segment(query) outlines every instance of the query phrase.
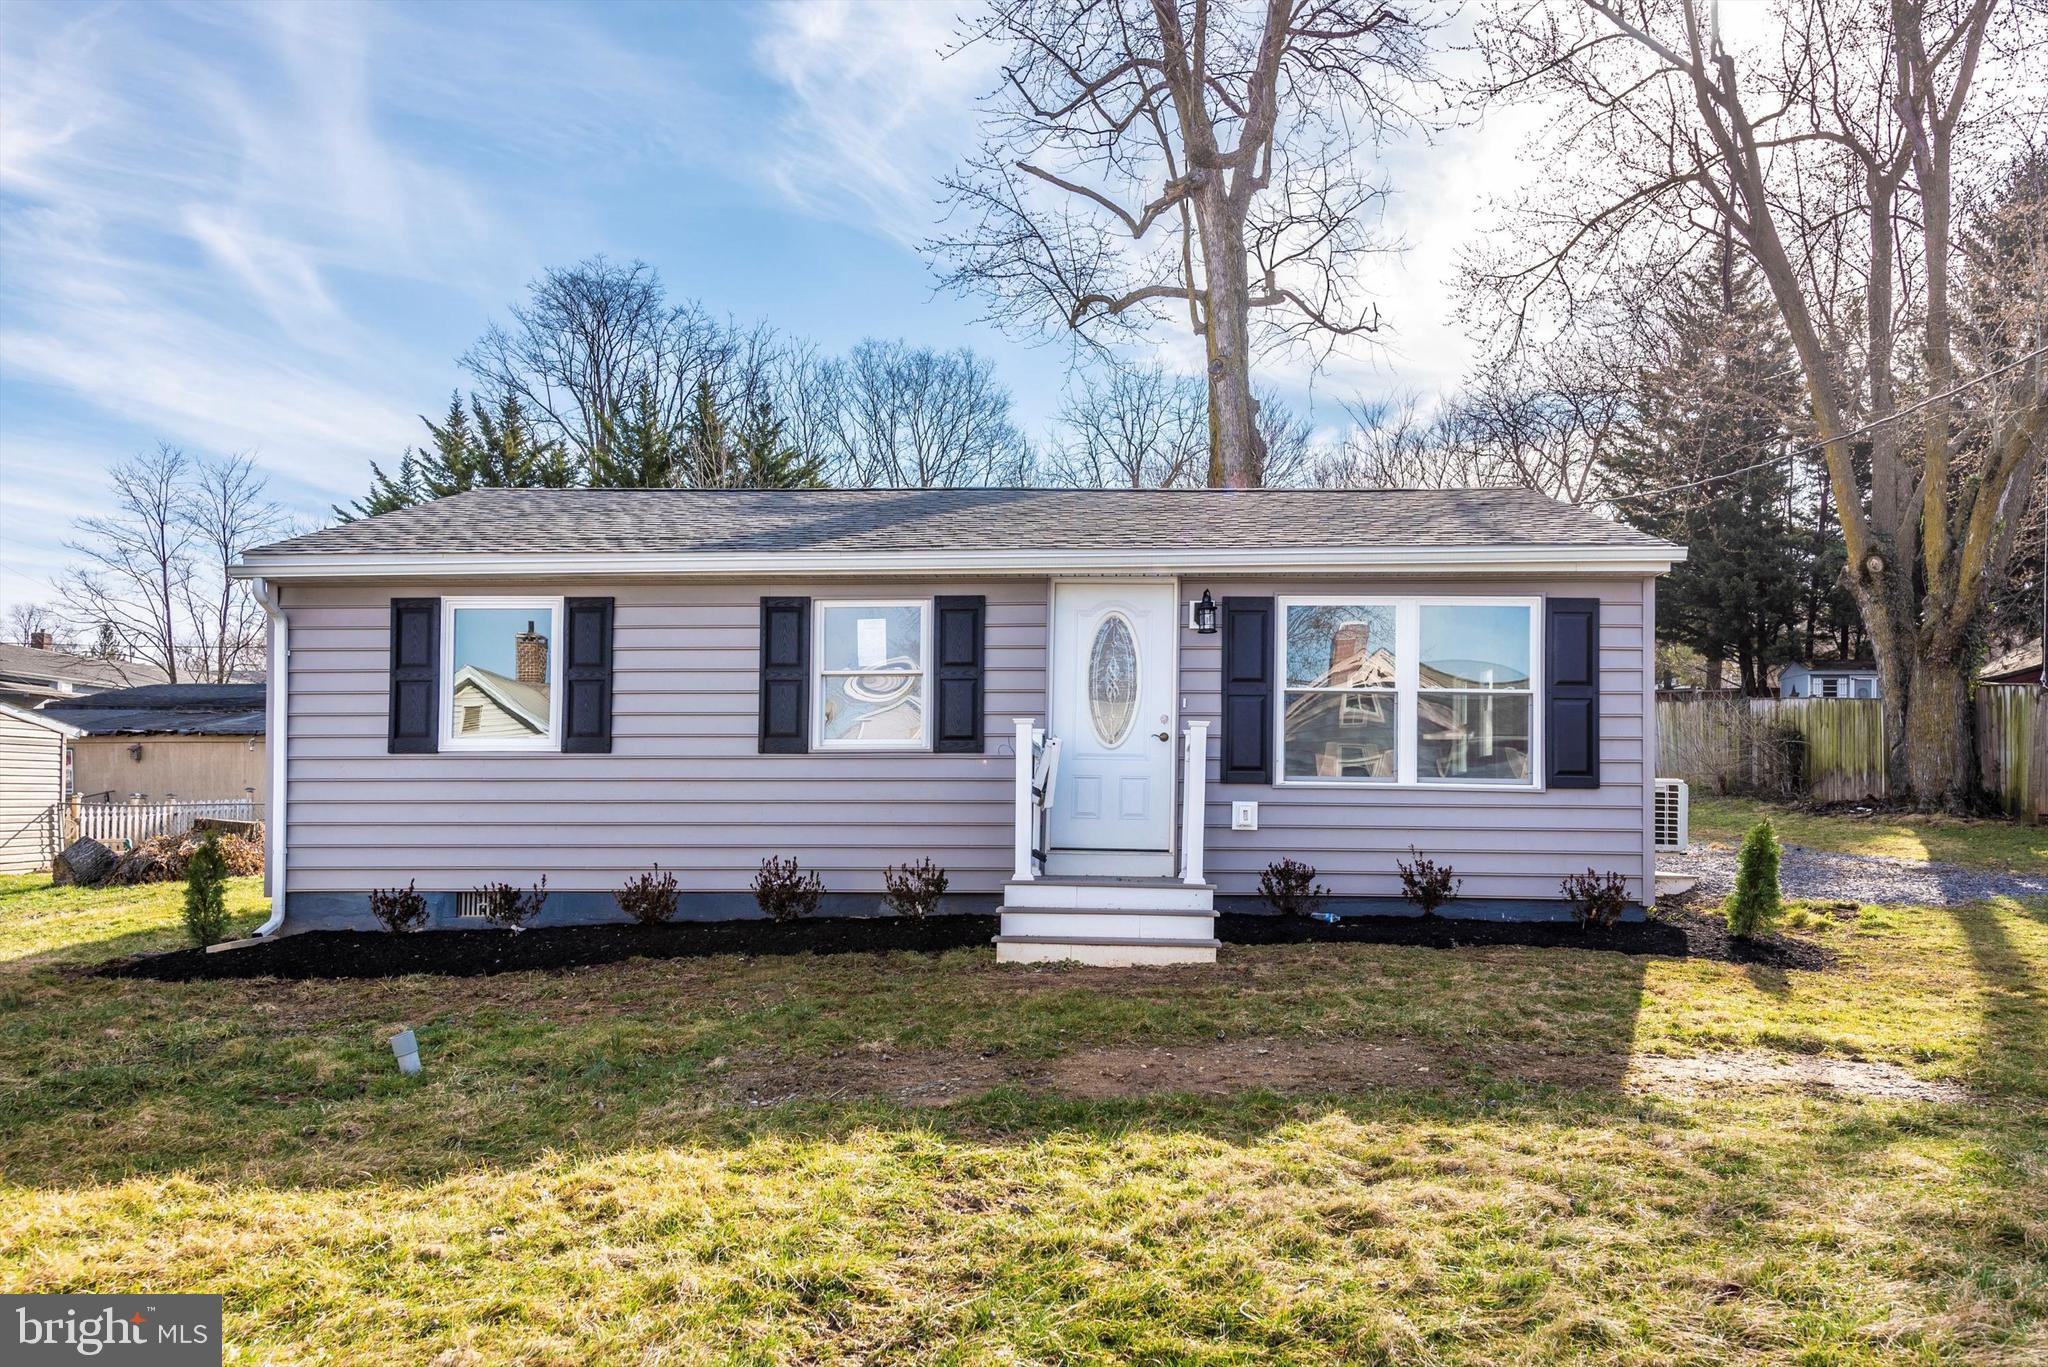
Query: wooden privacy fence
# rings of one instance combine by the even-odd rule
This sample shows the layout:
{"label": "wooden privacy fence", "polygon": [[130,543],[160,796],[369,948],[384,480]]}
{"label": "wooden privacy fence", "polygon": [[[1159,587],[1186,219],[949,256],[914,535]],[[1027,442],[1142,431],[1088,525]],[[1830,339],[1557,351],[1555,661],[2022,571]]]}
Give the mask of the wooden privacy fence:
{"label": "wooden privacy fence", "polygon": [[2048,689],[2035,684],[1982,685],[1977,691],[1977,739],[1981,786],[2007,814],[2025,820],[2048,821]]}
{"label": "wooden privacy fence", "polygon": [[240,799],[107,802],[97,803],[74,802],[72,807],[74,836],[89,837],[118,850],[158,835],[186,833],[198,819],[253,821],[262,819],[262,813],[254,799]]}
{"label": "wooden privacy fence", "polygon": [[[1661,699],[1657,704],[1658,776],[1684,779],[1707,791],[1806,796],[1819,801],[1854,801],[1884,795],[1887,785],[1887,758],[1881,701],[1864,699],[1708,699]],[[2010,815],[2037,820],[2048,815],[2048,692],[2035,685],[1981,685],[1975,691],[1978,756],[1983,790]]]}

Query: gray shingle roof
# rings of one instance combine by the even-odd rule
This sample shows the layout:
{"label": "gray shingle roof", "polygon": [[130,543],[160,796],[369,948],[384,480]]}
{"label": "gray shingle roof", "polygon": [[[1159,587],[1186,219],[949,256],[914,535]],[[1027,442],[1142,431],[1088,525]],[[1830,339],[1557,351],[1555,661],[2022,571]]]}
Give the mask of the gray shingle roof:
{"label": "gray shingle roof", "polygon": [[258,684],[167,684],[118,689],[43,707],[43,712],[93,735],[150,734],[257,736],[265,734],[265,686]]}
{"label": "gray shingle roof", "polygon": [[896,552],[927,550],[1230,550],[1258,548],[1541,546],[1668,549],[1668,543],[1595,515],[1522,490],[1339,490],[1163,491],[969,488],[937,490],[479,490],[305,535],[251,552],[253,556],[500,552],[684,553],[789,551]]}

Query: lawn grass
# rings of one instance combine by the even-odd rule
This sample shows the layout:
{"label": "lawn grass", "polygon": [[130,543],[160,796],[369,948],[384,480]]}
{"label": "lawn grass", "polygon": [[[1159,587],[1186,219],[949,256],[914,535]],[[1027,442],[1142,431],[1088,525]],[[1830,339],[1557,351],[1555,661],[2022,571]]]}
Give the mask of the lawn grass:
{"label": "lawn grass", "polygon": [[1819,814],[1751,799],[1707,795],[1695,789],[1690,804],[1691,839],[1738,846],[1749,826],[1768,814],[1783,842],[1825,851],[1944,862],[1972,868],[2035,874],[2048,873],[2048,826],[2032,826],[1996,819],[1968,819],[1912,813],[1876,812],[1871,815]]}
{"label": "lawn grass", "polygon": [[[1842,957],[1825,975],[1553,949],[1433,950],[1357,945],[1226,950],[1218,967],[1147,973],[997,969],[988,953],[636,962],[563,974],[360,982],[164,984],[83,976],[78,963],[178,939],[175,889],[43,893],[0,884],[0,1285],[10,1290],[211,1290],[226,1293],[230,1342],[246,1361],[343,1363],[813,1361],[2004,1362],[2048,1356],[2048,904],[1873,910],[1820,930]],[[806,1061],[827,1093],[836,1057],[1009,1050],[1047,1059],[1105,1045],[1192,1045],[1216,1039],[1414,1041],[1446,1061],[1411,1083],[1356,1094],[1074,1099],[1003,1088],[939,1110],[822,1095],[757,1109],[729,1100],[721,1080],[760,1061]],[[1651,1094],[1620,1085],[1629,1058],[1736,1050],[1880,1061],[1970,1089],[1967,1103],[1896,1102],[1768,1088]],[[419,1029],[426,1073],[402,1079],[383,1042],[405,1024]],[[1583,1060],[1576,1087],[1532,1084],[1517,1069],[1533,1058]],[[260,914],[257,890],[237,879],[237,916]]]}

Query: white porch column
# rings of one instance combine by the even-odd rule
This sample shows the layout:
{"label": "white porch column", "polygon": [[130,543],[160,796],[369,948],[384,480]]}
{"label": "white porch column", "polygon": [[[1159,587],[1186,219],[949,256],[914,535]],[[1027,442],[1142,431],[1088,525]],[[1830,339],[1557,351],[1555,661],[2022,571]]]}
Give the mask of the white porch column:
{"label": "white porch column", "polygon": [[1194,885],[1204,884],[1204,853],[1206,762],[1206,740],[1209,722],[1205,719],[1188,721],[1185,735],[1181,842],[1184,883]]}
{"label": "white porch column", "polygon": [[1034,718],[1013,718],[1014,734],[1014,880],[1021,882],[1034,879],[1032,853],[1036,813],[1036,805],[1032,790],[1034,775]]}

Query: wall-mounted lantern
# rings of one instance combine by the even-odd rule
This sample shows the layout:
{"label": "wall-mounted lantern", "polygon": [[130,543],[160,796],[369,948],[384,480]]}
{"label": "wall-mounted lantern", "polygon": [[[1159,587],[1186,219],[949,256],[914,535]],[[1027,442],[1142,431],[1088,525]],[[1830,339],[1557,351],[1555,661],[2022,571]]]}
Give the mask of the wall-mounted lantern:
{"label": "wall-mounted lantern", "polygon": [[1205,588],[1199,601],[1193,605],[1192,614],[1194,628],[1198,634],[1214,634],[1218,629],[1218,607],[1209,590]]}
{"label": "wall-mounted lantern", "polygon": [[139,763],[142,759],[143,753],[143,745],[140,743],[133,743],[127,748],[132,761]]}

